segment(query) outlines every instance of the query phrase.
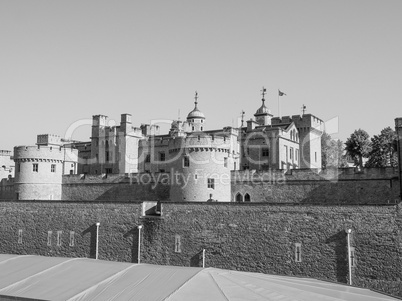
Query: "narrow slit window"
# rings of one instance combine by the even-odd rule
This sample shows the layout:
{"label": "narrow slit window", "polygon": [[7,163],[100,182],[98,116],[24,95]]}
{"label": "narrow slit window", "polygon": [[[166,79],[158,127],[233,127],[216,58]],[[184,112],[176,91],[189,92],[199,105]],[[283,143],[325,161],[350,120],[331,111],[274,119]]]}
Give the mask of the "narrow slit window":
{"label": "narrow slit window", "polygon": [[18,244],[22,244],[22,235],[23,231],[24,230],[20,229],[18,231]]}
{"label": "narrow slit window", "polygon": [[62,231],[57,231],[57,246],[61,246],[62,242]]}
{"label": "narrow slit window", "polygon": [[52,231],[48,231],[47,240],[47,245],[50,246],[52,245]]}
{"label": "narrow slit window", "polygon": [[300,262],[302,261],[301,258],[301,243],[295,243],[295,260],[296,262]]}
{"label": "narrow slit window", "polygon": [[227,168],[228,166],[228,159],[226,156],[224,159],[224,167]]}
{"label": "narrow slit window", "polygon": [[69,246],[72,247],[75,245],[75,233],[74,231],[70,231],[70,233]]}
{"label": "narrow slit window", "polygon": [[350,247],[350,257],[351,267],[355,267],[356,265],[355,249],[354,247]]}
{"label": "narrow slit window", "polygon": [[190,165],[190,161],[189,156],[184,156],[183,159],[183,167],[189,167]]}
{"label": "narrow slit window", "polygon": [[180,235],[175,235],[175,252],[177,253],[181,253],[181,239]]}

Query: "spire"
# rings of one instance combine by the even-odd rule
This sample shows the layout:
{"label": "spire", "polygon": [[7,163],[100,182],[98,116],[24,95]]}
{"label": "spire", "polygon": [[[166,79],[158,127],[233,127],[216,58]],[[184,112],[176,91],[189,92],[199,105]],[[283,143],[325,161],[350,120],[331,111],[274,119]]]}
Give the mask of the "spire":
{"label": "spire", "polygon": [[263,85],[261,92],[262,92],[262,102],[264,106],[265,104],[265,99],[266,89]]}
{"label": "spire", "polygon": [[194,101],[195,104],[195,108],[197,108],[198,100],[198,93],[199,92],[195,91],[195,98],[194,96],[195,102]]}

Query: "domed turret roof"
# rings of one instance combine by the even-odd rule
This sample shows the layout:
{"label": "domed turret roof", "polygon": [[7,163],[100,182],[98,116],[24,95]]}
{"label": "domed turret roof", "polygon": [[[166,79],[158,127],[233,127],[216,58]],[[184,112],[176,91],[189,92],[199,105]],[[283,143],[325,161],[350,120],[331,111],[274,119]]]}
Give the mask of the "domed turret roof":
{"label": "domed turret roof", "polygon": [[256,112],[254,115],[256,115],[254,116],[268,114],[270,113],[268,108],[265,105],[265,101],[264,98],[261,106]]}
{"label": "domed turret roof", "polygon": [[195,108],[188,114],[187,119],[196,118],[206,119],[205,118],[205,116],[197,107],[196,105]]}
{"label": "domed turret roof", "polygon": [[193,110],[188,114],[187,119],[191,119],[196,118],[201,119],[205,119],[205,115],[199,110],[197,106],[198,102],[198,94],[196,91],[195,98],[195,106]]}

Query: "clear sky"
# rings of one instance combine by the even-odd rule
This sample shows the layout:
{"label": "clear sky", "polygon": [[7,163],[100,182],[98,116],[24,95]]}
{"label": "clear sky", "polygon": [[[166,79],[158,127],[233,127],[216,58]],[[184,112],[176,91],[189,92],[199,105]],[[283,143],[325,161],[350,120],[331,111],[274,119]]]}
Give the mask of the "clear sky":
{"label": "clear sky", "polygon": [[[264,85],[267,89],[267,103],[274,115],[278,115],[278,87],[288,95],[280,98],[282,115],[300,114],[302,104],[306,105],[308,111],[325,121],[338,118],[339,130],[331,136],[344,140],[357,128],[365,129],[371,136],[388,126],[394,127],[394,117],[402,117],[402,0],[324,1],[295,0],[267,1],[172,0],[150,1],[118,0],[114,1],[92,0],[78,1],[0,0],[0,92],[1,110],[0,125],[1,149],[11,149],[16,145],[35,144],[37,134],[56,134],[64,136],[74,122],[88,123],[94,114],[103,114],[119,123],[121,113],[131,113],[136,126],[157,119],[177,119],[180,110],[181,120],[192,110],[195,90],[199,93],[199,107],[206,115],[207,129],[215,129],[236,124],[241,111],[246,111],[246,119],[250,119],[261,104],[260,91]],[[72,139],[89,140],[90,125],[78,127]]]}

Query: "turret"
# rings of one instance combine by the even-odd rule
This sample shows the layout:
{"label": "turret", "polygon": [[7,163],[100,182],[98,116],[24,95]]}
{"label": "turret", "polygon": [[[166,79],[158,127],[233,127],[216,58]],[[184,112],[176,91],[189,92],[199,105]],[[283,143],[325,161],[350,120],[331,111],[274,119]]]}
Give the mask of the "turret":
{"label": "turret", "polygon": [[257,123],[260,125],[269,125],[271,124],[271,120],[273,116],[270,111],[265,105],[265,96],[266,90],[263,86],[262,93],[262,103],[261,107],[257,110],[255,114],[254,114],[256,122]]}
{"label": "turret", "polygon": [[195,106],[193,110],[188,114],[187,119],[187,127],[186,132],[199,132],[204,130],[205,121],[205,117],[203,113],[198,109],[198,94],[199,93],[195,92]]}

